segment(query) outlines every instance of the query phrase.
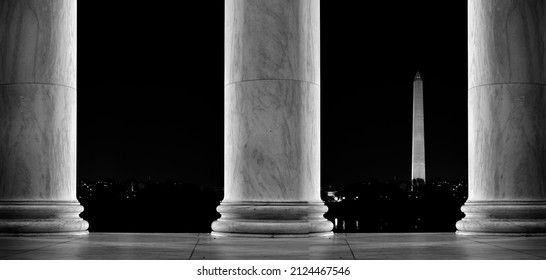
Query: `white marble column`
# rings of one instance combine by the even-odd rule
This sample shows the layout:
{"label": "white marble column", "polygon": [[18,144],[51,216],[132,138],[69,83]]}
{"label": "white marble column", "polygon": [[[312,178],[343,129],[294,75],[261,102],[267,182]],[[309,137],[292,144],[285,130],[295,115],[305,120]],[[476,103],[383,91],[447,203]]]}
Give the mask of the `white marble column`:
{"label": "white marble column", "polygon": [[87,232],[88,224],[78,215],[83,209],[76,199],[76,10],[76,0],[1,0],[0,5],[0,234],[81,234]]}
{"label": "white marble column", "polygon": [[468,0],[468,40],[469,90],[468,94],[469,156],[469,199],[461,209],[467,216],[457,223],[458,234],[546,234],[546,0]]}
{"label": "white marble column", "polygon": [[225,0],[225,197],[218,208],[221,218],[212,224],[213,234],[218,235],[251,234],[255,236],[290,235],[299,236],[330,234],[333,226],[323,216],[327,209],[320,197],[320,35],[319,0]]}

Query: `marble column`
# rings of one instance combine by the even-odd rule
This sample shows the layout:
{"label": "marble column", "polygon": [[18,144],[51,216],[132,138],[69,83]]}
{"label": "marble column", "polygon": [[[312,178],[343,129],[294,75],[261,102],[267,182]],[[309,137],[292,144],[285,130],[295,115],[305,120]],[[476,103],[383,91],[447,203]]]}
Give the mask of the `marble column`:
{"label": "marble column", "polygon": [[458,234],[546,234],[546,0],[468,0],[468,60],[469,70],[468,77],[469,89],[468,93],[469,159],[469,199],[461,209],[467,216],[457,223]]}
{"label": "marble column", "polygon": [[85,234],[89,224],[78,216],[83,209],[76,199],[76,17],[77,5],[76,0],[2,0],[0,6],[0,234]]}
{"label": "marble column", "polygon": [[225,0],[225,197],[217,209],[222,217],[212,224],[213,235],[292,236],[303,236],[331,234],[332,224],[323,217],[327,209],[320,197],[320,25],[319,0]]}

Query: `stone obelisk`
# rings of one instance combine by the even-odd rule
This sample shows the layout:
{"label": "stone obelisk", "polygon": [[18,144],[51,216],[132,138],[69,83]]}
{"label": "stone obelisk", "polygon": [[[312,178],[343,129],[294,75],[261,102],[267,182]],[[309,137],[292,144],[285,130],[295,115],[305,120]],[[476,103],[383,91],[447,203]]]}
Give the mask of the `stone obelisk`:
{"label": "stone obelisk", "polygon": [[212,224],[213,235],[289,236],[330,235],[333,225],[322,216],[327,210],[320,195],[320,0],[280,0],[270,1],[248,0],[225,0],[225,169],[224,173],[225,197],[217,209],[222,217]]}
{"label": "stone obelisk", "polygon": [[426,182],[425,167],[425,148],[424,125],[423,89],[423,82],[419,72],[417,72],[413,84],[413,124],[412,147],[412,170],[411,179],[421,179]]}

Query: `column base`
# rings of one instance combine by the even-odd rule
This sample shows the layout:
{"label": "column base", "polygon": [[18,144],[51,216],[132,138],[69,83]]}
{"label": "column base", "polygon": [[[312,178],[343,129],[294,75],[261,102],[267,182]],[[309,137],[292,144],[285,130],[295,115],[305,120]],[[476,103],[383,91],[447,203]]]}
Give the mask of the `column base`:
{"label": "column base", "polygon": [[214,238],[218,237],[219,238],[227,237],[240,238],[244,238],[248,237],[255,238],[298,238],[319,237],[333,237],[334,235],[333,231],[321,233],[298,234],[267,234],[245,233],[231,233],[217,232],[213,231],[210,235]]}
{"label": "column base", "polygon": [[332,234],[333,224],[322,216],[329,210],[322,202],[313,203],[303,202],[223,202],[217,207],[217,211],[221,214],[221,218],[212,223],[212,236],[249,237],[297,237],[328,236]]}
{"label": "column base", "polygon": [[458,230],[456,233],[462,235],[513,235],[515,236],[546,235],[546,202],[542,201],[535,202],[521,201],[471,201],[464,204],[461,209],[466,215],[463,219],[457,222],[456,226]]}
{"label": "column base", "polygon": [[89,226],[88,222],[78,216],[83,211],[83,207],[76,201],[0,201],[0,235],[79,235],[88,234],[87,230]]}

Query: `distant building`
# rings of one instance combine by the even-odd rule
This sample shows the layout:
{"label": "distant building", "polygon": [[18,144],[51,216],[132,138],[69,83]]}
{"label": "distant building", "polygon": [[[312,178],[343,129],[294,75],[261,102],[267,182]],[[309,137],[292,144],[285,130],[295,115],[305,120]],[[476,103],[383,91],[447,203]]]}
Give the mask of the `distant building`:
{"label": "distant building", "polygon": [[412,148],[412,170],[411,179],[422,179],[426,182],[425,167],[425,147],[424,124],[423,88],[423,82],[419,72],[417,72],[413,84],[413,125]]}

